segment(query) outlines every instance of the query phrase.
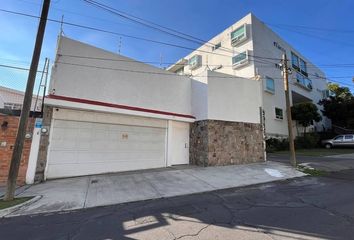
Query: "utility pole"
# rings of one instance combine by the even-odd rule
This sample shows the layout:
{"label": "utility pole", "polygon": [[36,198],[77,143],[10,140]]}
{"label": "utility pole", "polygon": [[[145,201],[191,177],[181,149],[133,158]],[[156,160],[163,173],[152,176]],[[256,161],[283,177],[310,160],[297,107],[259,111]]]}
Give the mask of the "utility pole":
{"label": "utility pole", "polygon": [[288,125],[289,144],[290,154],[290,161],[292,166],[296,168],[296,158],[294,140],[293,129],[291,112],[290,99],[289,84],[288,75],[289,71],[287,62],[287,58],[286,54],[283,54],[282,57],[283,72],[284,84],[286,103],[286,109]]}
{"label": "utility pole", "polygon": [[14,147],[8,176],[6,193],[3,201],[9,201],[13,200],[16,187],[16,182],[18,174],[22,153],[24,143],[25,139],[26,129],[31,107],[33,92],[34,85],[41,51],[44,35],[50,3],[50,0],[44,0],[43,3],[40,21],[37,33],[36,40],[29,72],[25,94],[20,119],[18,130]]}

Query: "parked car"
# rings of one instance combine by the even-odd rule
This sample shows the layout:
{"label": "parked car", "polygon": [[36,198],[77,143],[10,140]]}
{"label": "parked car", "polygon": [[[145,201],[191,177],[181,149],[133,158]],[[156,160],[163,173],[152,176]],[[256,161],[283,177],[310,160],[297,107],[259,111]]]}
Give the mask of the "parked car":
{"label": "parked car", "polygon": [[328,149],[332,148],[333,147],[354,147],[354,134],[345,134],[343,135],[339,135],[331,139],[324,140],[321,142],[324,147]]}

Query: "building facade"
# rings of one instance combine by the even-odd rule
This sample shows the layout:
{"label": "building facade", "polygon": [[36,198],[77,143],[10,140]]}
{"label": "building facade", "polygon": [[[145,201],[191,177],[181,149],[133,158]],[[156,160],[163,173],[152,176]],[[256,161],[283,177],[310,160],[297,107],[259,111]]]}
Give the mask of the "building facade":
{"label": "building facade", "polygon": [[[22,106],[24,98],[24,92],[14,89],[8,88],[1,86],[0,87],[0,109],[3,109],[6,113],[6,110],[11,110],[20,111],[22,108]],[[33,96],[32,101],[31,107],[31,111],[35,111],[37,112],[41,111],[42,101],[42,97]]]}
{"label": "building facade", "polygon": [[[36,171],[36,181],[57,178],[165,167],[183,164],[195,164],[205,166],[235,164],[265,161],[262,125],[259,110],[262,101],[258,94],[245,94],[244,89],[254,89],[260,86],[255,82],[225,74],[206,71],[208,85],[198,80],[172,73],[90,45],[60,35],[58,42],[56,58],[52,69],[48,94],[45,99],[45,103]],[[246,109],[241,106],[252,100],[253,104]],[[225,94],[228,90],[235,88],[232,92]],[[219,76],[225,77],[221,82]],[[221,104],[226,101],[230,104]]]}
{"label": "building facade", "polygon": [[[310,102],[315,103],[320,110],[322,108],[317,103],[326,95],[327,85],[325,74],[300,53],[281,38],[252,14],[249,14],[185,57],[181,59],[167,69],[169,71],[183,75],[187,75],[192,77],[199,76],[207,69],[216,72],[249,79],[251,81],[257,81],[261,86],[261,91],[259,91],[262,101],[262,107],[264,111],[265,125],[265,130],[267,137],[287,137],[287,126],[285,98],[282,72],[280,62],[283,54],[287,55],[289,65],[292,69],[292,74],[289,75],[290,100],[292,104],[304,102]],[[319,131],[330,128],[331,124],[329,119],[323,117],[322,121],[313,125],[310,130]],[[300,132],[299,127],[294,122],[294,132]],[[205,78],[199,78],[200,81],[205,82]]]}

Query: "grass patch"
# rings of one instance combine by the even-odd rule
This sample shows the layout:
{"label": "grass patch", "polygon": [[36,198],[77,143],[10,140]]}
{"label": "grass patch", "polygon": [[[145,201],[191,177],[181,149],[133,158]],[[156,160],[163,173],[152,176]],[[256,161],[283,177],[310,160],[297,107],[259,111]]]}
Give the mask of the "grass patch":
{"label": "grass patch", "polygon": [[19,198],[15,198],[14,200],[10,201],[5,201],[1,199],[0,202],[0,210],[8,208],[25,202],[31,199],[33,197],[23,197]]}
{"label": "grass patch", "polygon": [[313,176],[326,176],[328,173],[326,171],[314,169],[306,168],[298,168],[298,170],[306,174]]}
{"label": "grass patch", "polygon": [[[327,156],[345,154],[349,154],[354,153],[354,149],[344,148],[336,148],[330,149],[320,148],[317,148],[313,149],[300,149],[296,150],[296,154],[300,156]],[[288,155],[289,153],[289,151],[277,151],[279,152],[275,152],[275,154]]]}

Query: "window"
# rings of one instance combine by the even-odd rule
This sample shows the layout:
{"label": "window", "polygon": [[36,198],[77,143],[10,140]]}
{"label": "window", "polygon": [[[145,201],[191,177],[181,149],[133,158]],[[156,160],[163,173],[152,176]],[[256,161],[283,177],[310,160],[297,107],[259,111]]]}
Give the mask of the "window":
{"label": "window", "polygon": [[266,90],[272,93],[276,92],[275,91],[275,84],[274,79],[267,77],[266,78]]}
{"label": "window", "polygon": [[276,119],[278,119],[282,120],[283,118],[283,110],[280,108],[275,108],[275,115]]}
{"label": "window", "polygon": [[22,108],[22,104],[13,103],[5,102],[4,105],[4,109],[19,110],[23,109]]}
{"label": "window", "polygon": [[344,139],[347,141],[352,141],[353,139],[353,135],[345,135]]}
{"label": "window", "polygon": [[297,70],[301,73],[307,77],[308,76],[307,69],[307,65],[305,61],[297,56],[297,55],[292,52],[291,51],[291,55],[292,67]]}
{"label": "window", "polygon": [[212,47],[213,52],[214,51],[219,48],[221,47],[221,42],[218,43]]}
{"label": "window", "polygon": [[234,68],[236,68],[244,65],[248,63],[248,53],[249,52],[245,51],[241,53],[232,57],[232,64]]}
{"label": "window", "polygon": [[200,55],[194,55],[194,56],[190,58],[188,62],[189,66],[190,69],[192,70],[197,68],[201,66],[202,62],[202,56]]}
{"label": "window", "polygon": [[298,70],[300,69],[299,64],[299,57],[295,54],[293,52],[291,53],[292,67]]}
{"label": "window", "polygon": [[302,75],[298,73],[296,75],[296,83],[309,90],[312,90],[313,88],[312,81],[306,77],[305,77]]}
{"label": "window", "polygon": [[303,75],[308,76],[307,72],[307,68],[306,63],[303,59],[300,59],[300,71]]}
{"label": "window", "polygon": [[342,141],[343,140],[343,136],[338,136],[336,137],[332,140],[338,141]]}
{"label": "window", "polygon": [[232,46],[236,46],[240,43],[247,39],[246,23],[244,25],[231,32],[231,44]]}
{"label": "window", "polygon": [[184,67],[181,68],[177,70],[176,71],[175,73],[179,75],[184,75]]}
{"label": "window", "polygon": [[332,96],[333,98],[335,95],[335,93],[330,90],[326,89],[327,90],[322,90],[322,98],[325,99],[326,99]]}

